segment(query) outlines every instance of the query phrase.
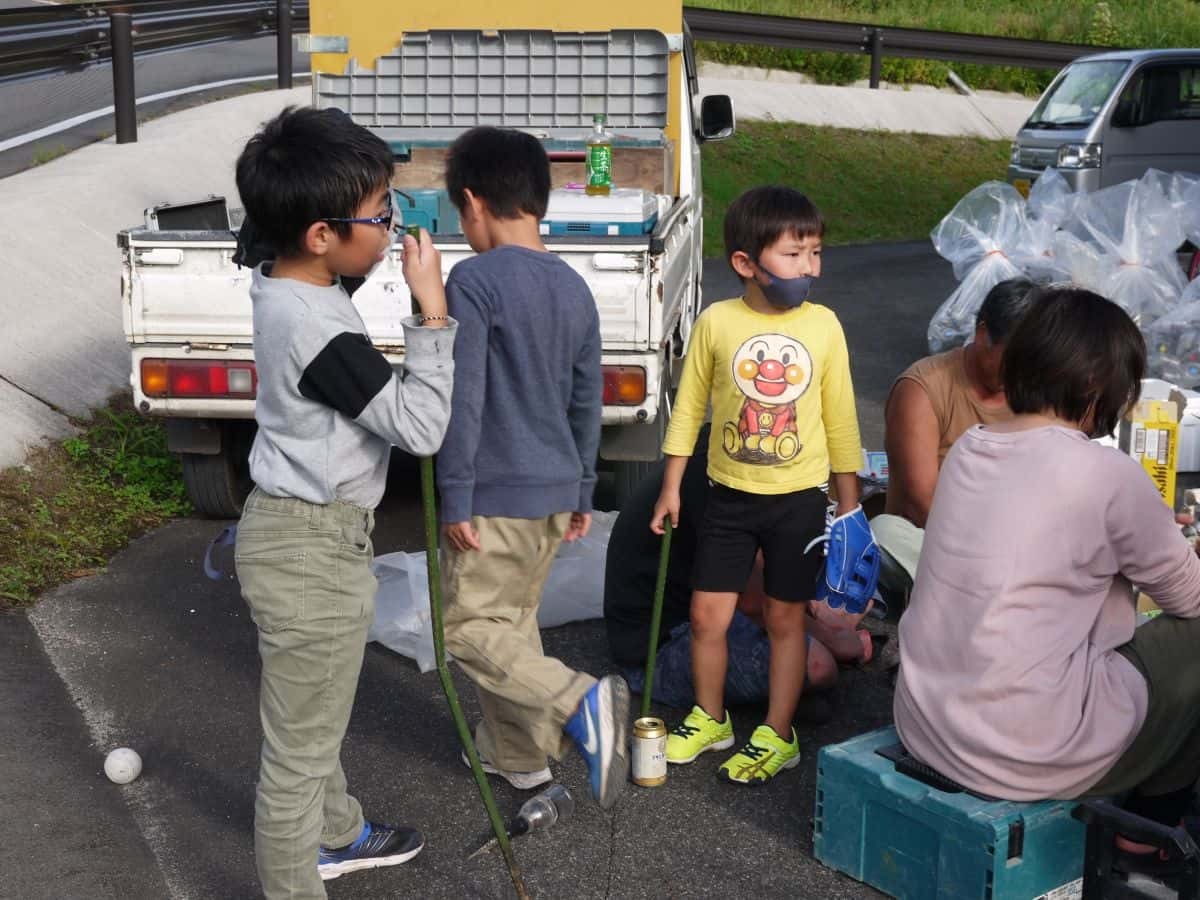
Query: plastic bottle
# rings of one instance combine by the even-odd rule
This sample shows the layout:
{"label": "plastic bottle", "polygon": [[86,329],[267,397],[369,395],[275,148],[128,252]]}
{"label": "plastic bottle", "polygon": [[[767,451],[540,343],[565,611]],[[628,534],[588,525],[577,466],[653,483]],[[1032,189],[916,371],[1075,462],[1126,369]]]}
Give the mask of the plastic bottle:
{"label": "plastic bottle", "polygon": [[611,169],[612,163],[612,135],[605,130],[605,115],[597,112],[594,116],[594,127],[587,139],[585,193],[590,196],[606,196],[610,194],[612,185]]}
{"label": "plastic bottle", "polygon": [[574,808],[574,801],[566,787],[556,783],[524,803],[519,810],[509,829],[511,836],[521,835],[533,830],[549,827],[572,813]]}

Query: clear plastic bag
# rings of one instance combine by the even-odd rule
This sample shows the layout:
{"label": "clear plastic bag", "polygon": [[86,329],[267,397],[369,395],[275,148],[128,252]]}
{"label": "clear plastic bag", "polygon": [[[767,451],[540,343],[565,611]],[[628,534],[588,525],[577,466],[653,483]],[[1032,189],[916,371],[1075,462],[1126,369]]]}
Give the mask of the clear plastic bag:
{"label": "clear plastic bag", "polygon": [[[394,651],[415,660],[421,673],[435,668],[430,609],[429,581],[425,553],[398,552],[375,557],[373,569],[379,582],[374,621],[368,632],[368,641],[378,641]],[[603,617],[604,572],[609,538],[617,512],[593,512],[592,526],[585,538],[561,545],[544,586],[538,612],[538,627],[552,627],[572,622]]]}
{"label": "clear plastic bag", "polygon": [[381,643],[396,652],[413,659],[422,673],[435,669],[427,562],[425,554],[397,552],[376,557],[372,564],[378,583],[374,620],[368,632],[367,640]]}
{"label": "clear plastic bag", "polygon": [[1185,237],[1179,210],[1169,195],[1169,182],[1164,173],[1151,170],[1138,180],[1126,182],[1080,197],[1076,209],[1077,230],[1086,233],[1098,251],[1098,271],[1090,274],[1079,273],[1076,265],[1071,267],[1072,275],[1083,274],[1094,290],[1122,306],[1143,329],[1175,306],[1186,283],[1174,253]]}
{"label": "clear plastic bag", "polygon": [[960,284],[934,314],[926,334],[931,352],[940,352],[963,344],[975,330],[975,318],[984,298],[996,283],[1022,274],[1015,262],[1030,239],[1024,199],[1010,184],[991,180],[965,195],[930,234],[937,253],[951,263]]}
{"label": "clear plastic bag", "polygon": [[1180,223],[1186,238],[1194,245],[1200,248],[1200,176],[1176,173],[1171,183],[1171,199],[1180,217]]}
{"label": "clear plastic bag", "polygon": [[1181,296],[1179,305],[1150,325],[1144,332],[1147,351],[1147,375],[1193,390],[1200,382],[1200,277],[1190,283]]}
{"label": "clear plastic bag", "polygon": [[1073,218],[1078,198],[1073,189],[1062,175],[1054,168],[1044,171],[1033,184],[1026,205],[1026,215],[1028,227],[1028,242],[1017,251],[1013,261],[1034,281],[1045,282],[1062,280],[1067,277],[1067,271],[1056,257],[1055,238],[1061,226]]}

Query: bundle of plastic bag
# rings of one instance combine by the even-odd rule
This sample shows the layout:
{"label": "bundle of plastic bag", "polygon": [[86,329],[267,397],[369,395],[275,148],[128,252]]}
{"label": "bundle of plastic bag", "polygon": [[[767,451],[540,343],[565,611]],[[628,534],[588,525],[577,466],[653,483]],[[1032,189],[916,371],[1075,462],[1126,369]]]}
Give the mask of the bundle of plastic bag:
{"label": "bundle of plastic bag", "polygon": [[1078,198],[1073,189],[1057,170],[1052,168],[1044,171],[1032,185],[1026,205],[1026,214],[1028,229],[1028,242],[1018,249],[1013,261],[1034,281],[1057,281],[1068,277],[1067,268],[1057,260],[1055,241],[1059,229],[1073,218]]}
{"label": "bundle of plastic bag", "polygon": [[952,264],[960,284],[935,313],[928,328],[927,339],[931,352],[941,352],[963,344],[974,332],[976,315],[987,293],[998,283],[1022,274],[1015,261],[1029,242],[1029,230],[1025,209],[1025,200],[1010,184],[991,180],[965,195],[930,234],[937,253]]}
{"label": "bundle of plastic bag", "polygon": [[1066,280],[1086,289],[1102,294],[1106,290],[1114,268],[1114,262],[1106,256],[1098,245],[1080,237],[1071,230],[1065,228],[1054,235],[1054,249],[1056,264],[1063,272]]}
{"label": "bundle of plastic bag", "polygon": [[[421,673],[435,668],[426,554],[397,552],[376,557],[372,565],[379,584],[376,596],[375,619],[368,633],[368,640],[378,642],[416,662]],[[587,536],[574,542],[562,544],[547,577],[538,611],[538,626],[544,628],[603,616],[604,571],[609,538],[617,512],[593,512],[592,526]]]}
{"label": "bundle of plastic bag", "polygon": [[[1177,303],[1186,283],[1175,254],[1184,237],[1180,213],[1164,186],[1164,173],[1151,171],[1136,181],[1125,182],[1080,197],[1077,204],[1074,231],[1086,234],[1098,253],[1098,268],[1091,273],[1080,273],[1078,259],[1064,261],[1072,274],[1082,274],[1084,284],[1123,307],[1143,329],[1172,309]],[[1085,252],[1068,239],[1069,255]],[[1055,248],[1062,251],[1064,241],[1058,240]]]}
{"label": "bundle of plastic bag", "polygon": [[1200,248],[1200,176],[1190,175],[1183,173],[1175,173],[1171,183],[1171,199],[1180,217],[1180,223],[1186,237],[1194,245]]}
{"label": "bundle of plastic bag", "polygon": [[1195,389],[1200,383],[1200,278],[1196,278],[1186,287],[1177,306],[1144,330],[1147,352],[1147,374],[1186,388]]}

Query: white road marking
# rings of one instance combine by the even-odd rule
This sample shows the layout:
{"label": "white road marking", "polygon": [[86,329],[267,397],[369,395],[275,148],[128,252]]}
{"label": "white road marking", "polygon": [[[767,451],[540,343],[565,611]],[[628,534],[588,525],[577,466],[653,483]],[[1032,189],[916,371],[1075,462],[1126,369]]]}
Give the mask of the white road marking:
{"label": "white road marking", "polygon": [[[0,142],[0,153],[57,133],[67,130],[76,126],[114,113],[115,107],[111,105],[98,110],[81,114],[59,122]],[[135,99],[136,106],[152,102],[230,85],[275,80],[277,75],[264,75],[230,79],[158,93]],[[296,72],[294,78],[309,77],[309,73]]]}

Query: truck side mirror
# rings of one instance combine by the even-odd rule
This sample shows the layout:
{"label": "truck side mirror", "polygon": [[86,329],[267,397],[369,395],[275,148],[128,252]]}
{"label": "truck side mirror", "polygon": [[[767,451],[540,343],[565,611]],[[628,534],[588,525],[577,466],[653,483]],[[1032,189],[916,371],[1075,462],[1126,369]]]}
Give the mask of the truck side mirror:
{"label": "truck side mirror", "polygon": [[710,95],[702,98],[701,104],[700,125],[697,135],[701,141],[717,141],[726,139],[732,136],[735,130],[735,122],[731,98],[727,95]]}

